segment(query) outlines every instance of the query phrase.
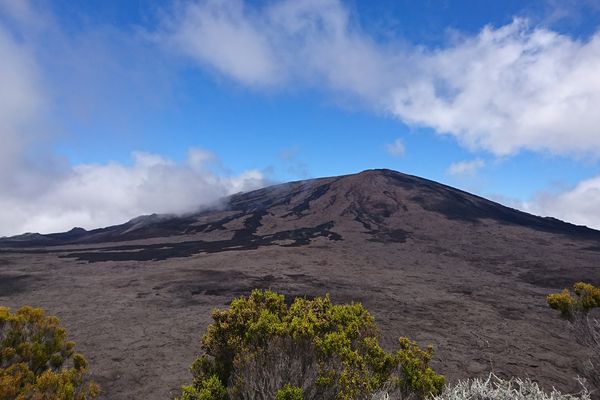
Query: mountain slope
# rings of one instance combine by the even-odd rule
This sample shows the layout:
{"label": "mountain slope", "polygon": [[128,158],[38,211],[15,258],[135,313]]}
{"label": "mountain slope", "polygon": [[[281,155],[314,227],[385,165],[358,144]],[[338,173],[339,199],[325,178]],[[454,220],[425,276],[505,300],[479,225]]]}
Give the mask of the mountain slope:
{"label": "mountain slope", "polygon": [[545,295],[581,279],[600,285],[600,232],[553,219],[533,216],[432,181],[387,170],[369,170],[358,174],[282,184],[232,196],[217,207],[184,216],[152,215],[137,218],[121,225],[88,231],[78,229],[51,235],[29,234],[0,240],[0,304],[16,307],[27,304],[42,306],[59,315],[90,362],[90,366],[107,399],[165,398],[188,380],[187,367],[198,350],[197,339],[209,322],[210,311],[255,288],[270,288],[294,297],[330,294],[334,302],[361,301],[377,317],[386,346],[394,348],[397,336],[407,336],[435,347],[435,368],[452,379],[484,375],[492,370],[499,375],[531,376],[548,389],[576,390],[576,362],[585,352],[571,340],[564,322],[545,305]]}
{"label": "mountain slope", "polygon": [[367,240],[386,242],[404,242],[412,233],[428,228],[442,218],[470,224],[484,223],[489,220],[501,224],[513,225],[542,231],[589,238],[600,238],[600,232],[554,219],[537,217],[435,182],[389,170],[370,170],[354,175],[310,180],[277,185],[227,198],[221,206],[185,216],[155,215],[139,217],[121,225],[87,231],[81,228],[73,228],[70,232],[50,234],[27,234],[0,240],[0,246],[12,247],[49,246],[88,243],[117,242],[162,237],[199,235],[210,240],[212,231],[227,230],[233,232],[228,243],[219,243],[226,249],[232,246],[252,246],[269,244],[274,240],[286,239],[305,244],[307,239],[323,236],[340,241],[343,233],[367,233]]}

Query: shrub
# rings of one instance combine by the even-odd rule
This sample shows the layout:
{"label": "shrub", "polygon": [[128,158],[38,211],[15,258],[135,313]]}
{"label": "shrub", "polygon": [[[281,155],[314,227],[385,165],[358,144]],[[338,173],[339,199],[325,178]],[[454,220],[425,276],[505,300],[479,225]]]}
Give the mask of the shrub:
{"label": "shrub", "polygon": [[184,386],[182,389],[182,393],[181,400],[227,400],[227,391],[215,374],[203,380],[199,381],[197,385]]}
{"label": "shrub", "polygon": [[57,400],[84,400],[96,397],[99,392],[98,386],[87,378],[87,362],[81,354],[75,352],[74,343],[66,340],[66,332],[59,324],[59,320],[52,316],[46,316],[43,310],[29,307],[24,307],[12,314],[7,307],[0,307],[0,400],[50,399]]}
{"label": "shrub", "polygon": [[[539,388],[538,384],[529,379],[514,378],[507,380],[501,379],[492,374],[486,379],[476,379],[461,381],[454,385],[445,387],[440,395],[435,396],[430,400],[590,400],[590,394],[584,389],[579,395],[574,395],[562,394],[554,389],[550,394],[546,393]],[[387,398],[393,400],[394,398]]]}
{"label": "shrub", "polygon": [[275,397],[275,400],[303,400],[303,392],[301,388],[293,386],[286,384],[283,388],[278,391]]}
{"label": "shrub", "polygon": [[400,349],[395,353],[384,352],[379,343],[379,332],[371,315],[359,303],[333,305],[328,296],[311,299],[296,298],[288,308],[282,295],[269,291],[254,290],[249,296],[233,300],[228,309],[213,311],[213,321],[200,343],[204,352],[191,367],[194,378],[191,386],[185,388],[181,399],[192,400],[201,397],[190,397],[193,390],[200,391],[207,380],[217,378],[226,389],[229,400],[256,399],[273,399],[279,392],[291,397],[291,387],[301,390],[303,400],[321,399],[355,400],[369,398],[373,392],[385,386],[407,395],[412,394],[420,398],[440,392],[445,380],[428,366],[433,350],[422,350],[413,342],[405,338],[400,338]]}
{"label": "shrub", "polygon": [[548,305],[552,308],[560,311],[563,316],[567,318],[574,318],[580,315],[585,314],[595,308],[600,308],[600,289],[588,283],[580,282],[574,284],[572,293],[569,289],[564,289],[561,293],[551,294],[547,296]]}
{"label": "shrub", "polygon": [[560,311],[562,316],[569,321],[570,326],[576,340],[586,348],[587,352],[587,359],[582,362],[581,369],[582,374],[586,377],[587,383],[597,391],[600,392],[600,320],[589,313],[596,309],[600,308],[600,289],[588,283],[578,282],[573,286],[573,290],[565,289],[560,293],[550,294],[547,298],[548,305],[552,308]]}

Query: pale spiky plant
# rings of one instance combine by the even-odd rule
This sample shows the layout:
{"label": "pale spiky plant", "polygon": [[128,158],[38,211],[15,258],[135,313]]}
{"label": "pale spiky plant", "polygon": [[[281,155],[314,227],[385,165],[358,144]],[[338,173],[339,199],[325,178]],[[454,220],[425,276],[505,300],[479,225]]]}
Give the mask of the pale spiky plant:
{"label": "pale spiky plant", "polygon": [[388,392],[384,391],[380,391],[373,394],[372,399],[373,400],[392,400]]}
{"label": "pale spiky plant", "polygon": [[[491,373],[487,378],[483,379],[479,378],[460,381],[453,385],[449,385],[445,386],[441,394],[430,398],[430,400],[591,400],[590,394],[584,387],[580,393],[575,395],[563,394],[554,389],[549,393],[543,391],[538,384],[530,379],[513,378],[506,380],[500,378]],[[407,400],[384,391],[373,395],[372,400]]]}
{"label": "pale spiky plant", "polygon": [[563,394],[553,388],[552,392],[548,393],[543,391],[538,384],[530,379],[513,378],[506,380],[499,378],[491,373],[487,379],[475,379],[460,381],[455,385],[445,387],[441,395],[432,398],[432,400],[499,400],[590,400],[590,396],[588,392],[585,388],[577,395]]}

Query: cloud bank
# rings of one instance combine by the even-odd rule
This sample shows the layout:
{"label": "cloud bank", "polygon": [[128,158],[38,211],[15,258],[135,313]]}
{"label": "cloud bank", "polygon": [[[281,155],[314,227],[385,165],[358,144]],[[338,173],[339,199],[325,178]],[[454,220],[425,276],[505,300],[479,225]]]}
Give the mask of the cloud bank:
{"label": "cloud bank", "polygon": [[532,201],[522,203],[521,208],[528,212],[539,215],[550,216],[577,224],[600,229],[600,215],[597,210],[600,204],[600,175],[592,178],[579,182],[576,186],[570,189],[556,192],[539,193]]}
{"label": "cloud bank", "polygon": [[42,114],[45,97],[44,91],[40,82],[39,72],[31,49],[18,43],[0,25],[0,82],[0,135],[0,187],[7,188],[16,191],[26,190],[24,184],[27,180],[27,173],[32,167],[30,160],[26,156],[28,151],[40,141],[42,135],[35,133],[36,127],[32,121],[38,120]]}
{"label": "cloud bank", "polygon": [[[129,89],[140,82],[129,82],[127,73],[137,73],[114,63],[116,57],[102,33],[86,31],[87,38],[75,43],[68,42],[50,20],[43,20],[22,2],[0,1],[0,11],[4,11],[16,21],[19,34],[4,29],[0,18],[0,143],[0,236],[31,232],[48,232],[64,231],[76,226],[88,229],[121,223],[140,215],[154,213],[183,213],[193,211],[203,206],[214,205],[224,196],[265,186],[266,180],[258,170],[248,170],[237,175],[214,173],[220,167],[216,156],[202,149],[194,148],[189,150],[186,160],[178,162],[153,154],[134,152],[130,163],[82,164],[73,166],[53,151],[56,135],[55,120],[49,115],[65,109],[56,109],[55,104],[60,101],[68,108],[77,105],[84,118],[91,118],[87,110],[97,110],[106,100],[93,98],[98,92],[106,98],[114,98],[109,86],[115,87],[124,84]],[[46,65],[41,48],[38,34],[44,35],[55,52],[55,56],[67,65],[58,74],[59,79],[46,73],[55,64]],[[102,60],[98,68],[108,72],[97,71],[87,65],[90,59]],[[122,105],[122,99],[117,96],[116,103]],[[96,59],[89,56],[93,48]],[[139,96],[140,90],[131,90]]]}
{"label": "cloud bank", "polygon": [[520,150],[546,151],[556,154],[570,154],[600,156],[600,139],[596,128],[600,122],[600,114],[593,110],[600,101],[600,75],[594,72],[600,70],[600,33],[594,36],[584,43],[545,29],[530,29],[524,20],[516,20],[509,25],[498,28],[486,27],[476,37],[463,40],[451,47],[438,51],[421,53],[418,58],[421,72],[416,78],[395,90],[391,110],[398,117],[407,122],[432,128],[441,133],[451,134],[469,148],[487,150],[499,156],[514,154]]}
{"label": "cloud bank", "polygon": [[242,191],[248,191],[265,185],[265,179],[260,171],[250,170],[236,176],[222,177],[210,171],[210,163],[215,157],[200,149],[191,149],[185,162],[179,164],[158,155],[137,152],[132,154],[132,166],[114,162],[98,165],[90,164],[77,165],[56,178],[50,187],[41,191],[34,197],[23,197],[11,192],[0,197],[0,236],[22,232],[52,232],[61,231],[77,226],[87,229],[122,223],[136,216],[153,213],[179,214],[197,210],[202,206],[217,205],[222,197]]}
{"label": "cloud bank", "polygon": [[382,112],[387,113],[410,125],[428,127],[441,134],[454,136],[462,145],[474,150],[482,149],[499,156],[511,155],[522,150],[547,151],[556,154],[600,156],[600,137],[597,133],[600,116],[595,110],[600,98],[600,33],[586,40],[576,40],[546,28],[529,26],[527,20],[517,18],[510,24],[498,27],[486,26],[476,36],[459,38],[445,48],[433,49],[395,44],[380,44],[360,29],[342,3],[336,0],[283,0],[260,7],[249,6],[239,1],[204,1],[189,3],[179,9],[166,24],[162,39],[168,46],[202,65],[245,85],[264,88],[301,82],[355,96]]}

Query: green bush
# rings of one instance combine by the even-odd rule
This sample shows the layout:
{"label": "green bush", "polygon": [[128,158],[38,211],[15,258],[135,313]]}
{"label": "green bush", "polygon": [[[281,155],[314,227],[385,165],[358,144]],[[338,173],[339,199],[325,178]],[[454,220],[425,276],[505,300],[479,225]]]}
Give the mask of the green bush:
{"label": "green bush", "polygon": [[278,391],[275,397],[275,400],[303,400],[303,392],[301,388],[296,387],[286,384],[283,388]]}
{"label": "green bush", "polygon": [[573,285],[573,289],[572,293],[569,289],[565,289],[560,293],[551,294],[547,296],[548,305],[552,308],[560,311],[563,316],[568,318],[575,317],[579,313],[585,314],[595,308],[600,308],[600,288],[594,286],[588,283],[583,282],[579,282]]}
{"label": "green bush", "polygon": [[66,331],[61,327],[57,318],[52,316],[46,316],[43,310],[29,307],[23,307],[13,314],[7,307],[0,307],[0,400],[40,400],[44,399],[63,400],[84,400],[96,397],[99,391],[98,386],[87,378],[87,362],[81,354],[75,352],[74,343],[66,340]]}
{"label": "green bush", "polygon": [[596,393],[600,393],[600,319],[591,315],[594,310],[600,309],[600,288],[596,287],[591,284],[583,282],[574,283],[572,290],[566,289],[559,293],[551,294],[547,296],[547,302],[550,307],[559,311],[564,318],[568,320],[572,332],[577,342],[583,346],[587,353],[586,358],[579,361],[580,372],[586,378],[586,382]]}
{"label": "green bush", "polygon": [[304,400],[353,400],[370,398],[371,394],[385,385],[392,386],[402,392],[414,394],[421,398],[440,392],[445,380],[428,366],[432,355],[431,349],[423,351],[413,342],[405,338],[400,338],[400,349],[395,353],[388,353],[379,345],[379,333],[373,318],[363,306],[357,303],[337,305],[332,304],[328,296],[311,299],[297,298],[288,308],[283,296],[271,291],[254,290],[249,296],[233,300],[228,310],[215,310],[212,315],[214,321],[202,338],[201,345],[204,352],[191,367],[194,378],[191,386],[185,388],[181,399],[196,400],[202,397],[192,397],[193,389],[199,392],[208,380],[218,378],[222,386],[227,388],[228,400],[250,399],[272,399],[286,384],[301,389]]}
{"label": "green bush", "polygon": [[227,391],[216,375],[213,375],[201,381],[196,385],[183,386],[182,393],[181,400],[227,400]]}

